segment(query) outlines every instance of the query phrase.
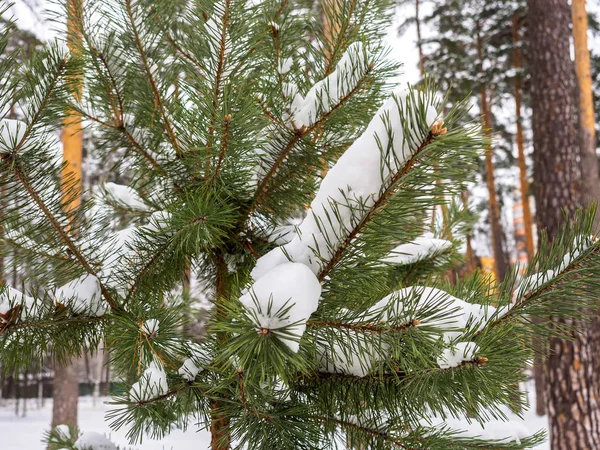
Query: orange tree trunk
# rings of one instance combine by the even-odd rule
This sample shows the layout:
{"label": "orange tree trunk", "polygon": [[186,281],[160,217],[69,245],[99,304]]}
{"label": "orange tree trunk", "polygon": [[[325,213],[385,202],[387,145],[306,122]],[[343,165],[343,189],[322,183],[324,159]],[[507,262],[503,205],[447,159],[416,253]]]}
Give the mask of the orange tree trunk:
{"label": "orange tree trunk", "polygon": [[[529,37],[534,154],[534,171],[537,221],[539,229],[546,228],[549,238],[555,237],[563,218],[563,209],[571,216],[582,203],[581,186],[579,125],[577,121],[576,81],[570,54],[570,18],[567,0],[528,0],[529,12]],[[551,445],[552,450],[587,450],[600,448],[600,414],[598,385],[599,375],[593,362],[597,355],[592,343],[598,330],[578,319],[570,319],[567,323],[577,331],[569,341],[550,339],[547,363],[547,376],[546,393]],[[558,323],[565,322],[557,318],[553,319]]]}
{"label": "orange tree trunk", "polygon": [[518,153],[518,162],[520,178],[520,185],[524,224],[526,245],[528,260],[531,261],[535,252],[532,227],[532,215],[530,206],[528,193],[529,189],[527,177],[527,169],[524,148],[523,128],[522,124],[521,105],[522,82],[518,70],[522,68],[521,61],[521,51],[519,45],[520,41],[519,32],[519,15],[515,13],[512,18],[513,28],[513,66],[517,71],[514,81],[514,93],[516,113],[516,123],[517,127],[516,138]]}
{"label": "orange tree trunk", "polygon": [[[585,206],[589,206],[593,203],[600,201],[600,180],[598,172],[598,161],[596,153],[596,139],[593,101],[592,78],[587,36],[588,28],[588,20],[585,0],[572,0],[572,9],[573,37],[575,56],[575,66],[579,91],[579,107],[581,131],[581,167],[582,177],[586,183],[586,188],[583,192],[583,199]],[[596,224],[600,224],[600,216],[597,216]]]}
{"label": "orange tree trunk", "polygon": [[[71,110],[65,118],[62,132],[63,154],[63,167],[61,175],[64,206],[66,211],[70,212],[79,208],[81,204],[82,147],[81,116]],[[76,428],[78,421],[78,387],[77,368],[73,361],[65,361],[63,365],[59,363],[55,369],[53,396],[53,405],[52,428],[62,423]],[[81,38],[77,30],[77,17],[81,17],[81,0],[69,0],[67,4],[67,44],[71,52],[76,54],[81,43]],[[67,80],[74,88],[74,95],[78,101],[81,96],[82,83],[80,79]]]}

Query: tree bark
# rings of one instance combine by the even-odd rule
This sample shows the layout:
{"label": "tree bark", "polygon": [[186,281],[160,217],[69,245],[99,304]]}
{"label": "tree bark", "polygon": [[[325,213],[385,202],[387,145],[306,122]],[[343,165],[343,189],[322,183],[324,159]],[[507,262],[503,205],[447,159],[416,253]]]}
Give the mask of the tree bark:
{"label": "tree bark", "polygon": [[[514,79],[514,93],[517,131],[516,132],[516,141],[518,152],[518,162],[520,178],[520,186],[524,225],[526,246],[528,261],[531,261],[534,255],[534,244],[532,226],[532,215],[528,195],[529,189],[529,185],[527,177],[527,168],[524,147],[524,142],[521,109],[522,81],[518,72]],[[519,46],[521,42],[519,31],[519,17],[516,12],[512,17],[513,35],[513,67],[518,71],[522,68],[521,59],[521,51]]]}
{"label": "tree bark", "polygon": [[[216,399],[211,402],[211,450],[229,450],[231,441],[230,426],[230,417],[222,410],[227,404]],[[228,289],[227,285],[228,277],[227,267],[225,262],[221,255],[217,255],[217,267],[215,296],[217,316],[224,316],[226,313],[223,308],[223,301],[228,294]],[[225,337],[222,333],[217,333],[217,340],[220,345],[225,345]]]}
{"label": "tree bark", "polygon": [[66,424],[72,427],[76,427],[78,422],[78,383],[76,366],[70,363],[66,365],[56,365],[53,387],[53,403],[52,426],[53,430],[57,425]]}
{"label": "tree bark", "polygon": [[[545,228],[550,238],[555,237],[562,220],[562,209],[572,215],[581,204],[579,129],[577,121],[578,106],[575,99],[576,85],[570,50],[569,10],[567,0],[528,0],[529,14],[530,63],[532,94],[535,188],[537,221],[539,229]],[[552,450],[587,450],[600,448],[600,410],[598,404],[598,374],[593,365],[592,329],[574,321],[568,322],[581,332],[574,335],[572,341],[551,339],[549,345],[550,352],[547,363],[547,406]],[[552,319],[557,322],[562,322],[557,318]]]}
{"label": "tree bark", "polygon": [[[489,198],[489,212],[492,248],[495,266],[495,274],[498,281],[502,281],[506,274],[508,267],[506,256],[502,245],[503,239],[503,231],[500,219],[500,212],[497,197],[495,182],[493,159],[493,148],[490,142],[486,148],[485,163],[486,175]],[[486,86],[482,85],[480,89],[481,106],[481,110],[486,135],[491,139],[492,131],[492,120],[487,98]],[[482,61],[482,42],[478,26],[477,35],[477,51],[479,60]]]}
{"label": "tree bark", "polygon": [[[516,133],[516,140],[518,152],[518,160],[521,198],[526,249],[528,262],[531,262],[535,252],[534,247],[532,224],[532,215],[529,200],[529,184],[527,178],[527,169],[525,156],[521,108],[522,80],[518,72],[514,79],[514,92],[517,132]],[[536,402],[535,406],[537,415],[542,416],[546,414],[546,410],[544,366],[544,350],[538,339],[534,338],[534,343],[536,351],[533,363],[533,373],[535,382]],[[519,24],[519,17],[516,12],[512,17],[513,62],[513,66],[517,71],[522,68],[521,59]]]}
{"label": "tree bark", "polygon": [[[68,213],[81,207],[83,142],[82,133],[81,116],[73,111],[69,111],[64,120],[62,133],[63,153],[63,166],[61,176],[63,197],[70,200],[63,206]],[[76,366],[73,361],[67,362],[63,365],[57,365],[55,372],[53,398],[53,407],[52,428],[59,424],[66,424],[73,427],[77,427],[78,391],[79,392]],[[81,36],[78,32],[78,21],[82,13],[82,7],[81,0],[67,0],[67,44],[70,51],[74,53],[78,52],[81,44]],[[82,91],[82,79],[66,80],[75,86],[74,95],[77,101],[81,99]]]}
{"label": "tree bark", "polygon": [[[585,0],[572,0],[572,13],[575,66],[579,91],[579,107],[581,131],[581,175],[586,184],[586,188],[583,192],[583,203],[587,207],[600,200],[600,178],[598,168],[598,158],[596,152],[596,141],[591,70],[587,36],[588,28],[588,20]],[[596,215],[595,225],[600,225],[600,215]]]}

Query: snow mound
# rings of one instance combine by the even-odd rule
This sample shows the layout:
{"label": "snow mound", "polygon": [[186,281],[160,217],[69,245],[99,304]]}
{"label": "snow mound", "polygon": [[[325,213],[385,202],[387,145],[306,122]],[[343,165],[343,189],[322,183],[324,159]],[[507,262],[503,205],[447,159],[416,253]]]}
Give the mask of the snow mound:
{"label": "snow mound", "polygon": [[81,435],[74,444],[77,450],[118,450],[117,446],[102,434],[95,432],[89,431],[81,434]]}
{"label": "snow mound", "polygon": [[22,121],[11,119],[2,119],[0,122],[0,154],[6,154],[11,153],[14,149],[21,141],[24,138],[27,127],[26,123]]}
{"label": "snow mound", "polygon": [[[293,107],[294,126],[299,129],[303,127],[308,127],[314,124],[319,116],[332,110],[341,100],[352,92],[367,72],[369,65],[369,55],[361,42],[355,42],[348,47],[332,73],[312,87],[301,102]],[[283,69],[289,70],[292,62],[286,60]]]}
{"label": "snow mound", "polygon": [[451,247],[452,243],[447,240],[434,238],[433,233],[427,233],[414,239],[412,242],[399,245],[392,250],[389,255],[382,259],[382,262],[399,265],[412,264],[428,258],[432,255],[447,249]]}
{"label": "snow mound", "polygon": [[103,186],[104,191],[108,194],[108,196],[119,204],[123,205],[132,210],[146,211],[149,209],[140,196],[135,190],[128,186],[116,184],[111,182],[106,182]]}
{"label": "snow mound", "polygon": [[100,283],[97,277],[90,274],[86,274],[56,289],[55,294],[56,302],[70,307],[74,313],[82,315],[97,316],[101,316],[107,312],[107,306],[102,298]]}
{"label": "snow mound", "polygon": [[35,312],[32,307],[35,303],[35,301],[32,297],[28,296],[17,290],[8,286],[0,287],[0,323],[4,323],[9,320],[8,314],[12,308],[18,305],[22,305],[25,311],[24,312],[26,316],[35,316]]}
{"label": "snow mound", "polygon": [[452,348],[445,349],[442,354],[438,358],[437,363],[440,368],[445,369],[456,367],[467,361],[473,361],[479,348],[474,342],[460,342],[455,344]]}
{"label": "snow mound", "polygon": [[168,385],[165,371],[162,365],[152,362],[141,376],[139,381],[133,384],[130,390],[129,394],[131,401],[147,401],[165,394],[168,392]]}
{"label": "snow mound", "polygon": [[303,335],[306,328],[306,321],[317,308],[321,290],[321,286],[317,278],[309,268],[302,264],[289,262],[277,266],[266,273],[252,284],[248,291],[241,296],[240,300],[246,309],[248,317],[256,324],[258,332],[265,333],[272,332],[293,351],[297,352],[299,348],[299,338]]}

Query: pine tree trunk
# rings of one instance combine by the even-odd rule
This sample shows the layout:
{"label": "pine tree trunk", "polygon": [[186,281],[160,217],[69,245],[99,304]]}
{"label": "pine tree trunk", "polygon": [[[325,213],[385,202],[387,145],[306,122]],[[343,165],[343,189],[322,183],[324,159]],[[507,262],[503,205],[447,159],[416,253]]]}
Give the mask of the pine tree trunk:
{"label": "pine tree trunk", "polygon": [[[529,15],[530,62],[532,94],[535,187],[537,220],[540,230],[546,227],[549,237],[555,237],[563,218],[561,209],[572,215],[581,203],[581,192],[580,179],[578,125],[577,120],[576,83],[570,54],[569,23],[570,18],[567,0],[528,0]],[[600,448],[600,411],[598,403],[598,374],[594,369],[591,341],[593,330],[581,323],[571,322],[582,333],[575,335],[573,341],[550,340],[549,346],[550,352],[547,363],[547,406],[552,450],[587,450]]]}
{"label": "pine tree trunk", "polygon": [[[230,433],[230,422],[229,418],[222,410],[225,406],[224,402],[214,399],[211,403],[211,450],[229,450],[231,438]],[[215,292],[216,312],[217,315],[224,315],[223,304],[223,300],[227,295],[227,266],[223,258],[217,254],[217,263],[216,286]],[[216,338],[220,345],[224,345],[225,336],[219,333]]]}
{"label": "pine tree trunk", "polygon": [[78,423],[78,383],[76,366],[72,363],[67,365],[56,365],[53,387],[53,403],[52,428],[61,424],[65,424],[75,427]]}
{"label": "pine tree trunk", "polygon": [[516,140],[518,152],[518,160],[521,197],[525,234],[525,238],[528,261],[531,261],[535,252],[534,247],[532,220],[532,215],[528,196],[529,188],[527,177],[527,169],[524,148],[524,142],[522,121],[521,108],[522,83],[520,74],[518,72],[521,68],[521,57],[519,29],[519,16],[515,13],[512,18],[513,30],[513,43],[514,47],[513,54],[513,66],[517,71],[514,81],[514,93],[517,131],[516,132]]}
{"label": "pine tree trunk", "polygon": [[[502,244],[503,240],[503,231],[500,219],[500,212],[497,197],[495,182],[493,159],[493,149],[490,143],[486,150],[485,161],[486,175],[489,198],[489,214],[490,222],[492,247],[495,265],[495,274],[498,281],[502,281],[506,274],[508,267],[506,258]],[[481,110],[486,135],[491,139],[492,127],[491,113],[488,104],[486,86],[482,85],[480,89],[481,105]],[[477,51],[479,60],[482,61],[482,42],[478,25],[477,36]]]}
{"label": "pine tree trunk", "polygon": [[[527,179],[527,169],[524,148],[524,143],[521,110],[521,102],[522,84],[520,74],[517,73],[514,80],[514,92],[517,130],[516,137],[517,147],[521,197],[527,256],[529,263],[532,259],[535,251],[534,246],[532,224],[532,215],[528,196],[529,186]],[[544,366],[543,348],[540,347],[539,340],[534,337],[534,343],[536,350],[533,363],[533,373],[535,382],[536,402],[536,411],[537,415],[542,416],[546,414],[546,410]],[[513,46],[513,67],[518,71],[521,67],[521,57],[519,29],[519,17],[516,12],[512,17]]]}
{"label": "pine tree trunk", "polygon": [[[83,141],[82,136],[81,116],[70,110],[64,121],[62,134],[63,152],[63,166],[61,177],[63,184],[63,194],[65,198],[70,198],[70,203],[65,204],[65,210],[70,211],[79,208],[81,204],[82,154]],[[55,371],[53,398],[53,410],[52,427],[63,423],[73,426],[77,426],[78,387],[77,371],[73,361],[57,366]],[[81,37],[77,32],[73,19],[81,14],[81,0],[68,0],[67,5],[68,16],[67,23],[67,44],[71,52],[77,52]],[[82,80],[67,80],[77,86],[74,94],[77,100],[81,99]],[[75,188],[75,196],[66,190]],[[65,180],[70,180],[67,186]]]}

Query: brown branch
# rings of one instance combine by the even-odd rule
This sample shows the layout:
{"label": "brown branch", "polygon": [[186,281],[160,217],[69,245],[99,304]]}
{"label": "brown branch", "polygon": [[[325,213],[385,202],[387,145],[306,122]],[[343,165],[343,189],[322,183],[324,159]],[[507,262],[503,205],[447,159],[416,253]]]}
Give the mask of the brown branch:
{"label": "brown branch", "polygon": [[[66,228],[61,225],[59,221],[52,213],[30,182],[21,167],[17,159],[13,156],[12,163],[10,166],[14,174],[30,196],[38,206],[60,238],[86,272],[98,278],[97,273],[91,266],[78,247],[71,238]],[[112,296],[103,283],[98,279],[102,294],[112,309],[119,310],[120,308],[117,302]]]}
{"label": "brown branch", "polygon": [[66,66],[66,61],[64,58],[60,63],[55,78],[50,85],[48,90],[44,96],[38,108],[35,113],[30,120],[26,128],[22,138],[12,151],[13,154],[17,154],[17,153],[22,147],[29,138],[32,131],[40,116],[42,112],[45,108],[51,96],[59,82],[63,71]]}
{"label": "brown branch", "polygon": [[184,157],[178,141],[175,135],[174,130],[171,124],[159,89],[153,76],[136,26],[132,7],[131,0],[125,0],[125,5],[134,40],[145,71],[155,97],[155,102],[159,109],[166,129],[167,135],[179,159]]}
{"label": "brown branch", "polygon": [[250,406],[248,402],[244,385],[243,371],[240,369],[236,371],[238,377],[239,383],[238,383],[240,391],[240,396],[242,405],[246,411],[247,411],[252,415],[260,419],[263,419],[267,421],[272,422],[276,419],[275,418],[264,413],[257,411]]}
{"label": "brown branch", "polygon": [[362,84],[367,80],[374,67],[371,63],[363,76],[352,90],[327,112],[322,115],[320,119],[316,121],[313,125],[300,129],[296,129],[294,135],[278,156],[276,160],[259,184],[257,188],[256,193],[251,203],[246,217],[250,215],[255,209],[257,205],[267,191],[267,186],[270,182],[289,154],[302,138],[323,125],[329,118],[333,114],[346,103],[362,88]]}
{"label": "brown branch", "polygon": [[230,125],[231,119],[231,115],[229,114],[224,117],[224,129],[223,136],[221,144],[221,149],[215,170],[213,174],[209,180],[207,184],[211,184],[217,177],[221,168],[221,166],[225,158],[229,142]]}
{"label": "brown branch", "polygon": [[326,266],[320,271],[318,278],[321,283],[341,259],[352,242],[361,231],[377,216],[379,212],[383,210],[389,199],[393,194],[397,188],[396,183],[404,177],[413,167],[421,153],[434,141],[435,136],[430,132],[426,139],[421,144],[404,165],[400,171],[395,174],[391,179],[388,186],[377,200],[373,206],[365,216],[351,231],[334,253]]}
{"label": "brown branch", "polygon": [[222,21],[219,51],[213,96],[212,103],[211,120],[211,124],[209,128],[209,136],[208,147],[212,147],[212,140],[214,136],[217,108],[221,90],[221,85],[225,64],[226,39],[227,31],[227,27],[229,23],[229,17],[231,4],[231,0],[225,0],[225,8]]}
{"label": "brown branch", "polygon": [[350,331],[362,333],[373,333],[378,334],[388,332],[401,332],[417,326],[421,323],[419,320],[415,319],[410,322],[402,325],[392,326],[388,326],[383,322],[376,324],[367,322],[351,323],[332,321],[307,321],[306,324],[309,327],[320,328],[322,327],[344,329]]}
{"label": "brown branch", "polygon": [[75,317],[62,320],[51,320],[29,321],[24,321],[13,323],[8,323],[5,327],[0,329],[0,334],[8,331],[21,329],[54,327],[55,326],[72,325],[99,322],[106,320],[106,318],[102,316],[98,317]]}

